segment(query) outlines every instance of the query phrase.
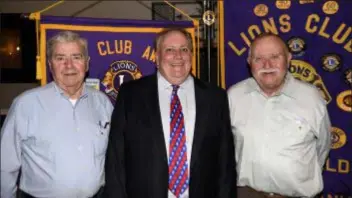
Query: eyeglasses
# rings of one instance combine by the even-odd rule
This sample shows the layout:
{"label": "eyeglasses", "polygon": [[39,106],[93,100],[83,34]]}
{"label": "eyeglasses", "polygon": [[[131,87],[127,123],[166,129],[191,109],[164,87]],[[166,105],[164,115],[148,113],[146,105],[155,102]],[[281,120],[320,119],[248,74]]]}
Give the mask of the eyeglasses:
{"label": "eyeglasses", "polygon": [[270,63],[275,63],[279,61],[284,55],[280,53],[278,54],[272,54],[268,57],[261,56],[257,57],[252,57],[252,62],[254,62],[256,64],[264,64],[268,61],[272,62]]}
{"label": "eyeglasses", "polygon": [[85,58],[82,54],[74,54],[72,55],[67,56],[65,55],[54,55],[53,60],[58,63],[64,63],[68,61],[69,60],[70,60],[74,63],[78,63],[82,62]]}

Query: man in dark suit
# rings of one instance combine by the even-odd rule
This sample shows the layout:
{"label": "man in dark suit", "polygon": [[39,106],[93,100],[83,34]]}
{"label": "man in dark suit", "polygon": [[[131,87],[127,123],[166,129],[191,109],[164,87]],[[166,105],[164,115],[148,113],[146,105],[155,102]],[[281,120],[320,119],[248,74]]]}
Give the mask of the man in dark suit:
{"label": "man in dark suit", "polygon": [[236,180],[233,136],[231,130],[227,95],[225,91],[217,87],[201,81],[193,77],[190,73],[192,66],[192,41],[190,36],[184,29],[169,29],[161,32],[156,39],[156,60],[158,67],[157,74],[125,83],[121,86],[113,114],[105,167],[106,175],[105,197],[127,198],[236,198]]}

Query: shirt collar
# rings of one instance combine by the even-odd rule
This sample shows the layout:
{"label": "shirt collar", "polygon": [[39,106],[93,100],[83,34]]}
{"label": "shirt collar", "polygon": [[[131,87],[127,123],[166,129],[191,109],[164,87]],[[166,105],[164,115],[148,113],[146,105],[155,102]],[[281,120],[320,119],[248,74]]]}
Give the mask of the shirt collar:
{"label": "shirt collar", "polygon": [[[161,88],[166,89],[172,89],[172,84],[165,79],[158,70],[157,74],[157,78],[161,86]],[[193,81],[193,77],[190,75],[189,75],[184,82],[179,85],[180,89],[184,89]]]}
{"label": "shirt collar", "polygon": [[[64,91],[57,85],[55,81],[53,81],[52,84],[56,91],[62,96],[66,98],[68,98],[64,93]],[[84,98],[88,96],[88,88],[87,88],[85,83],[82,84],[83,88],[81,96],[80,95],[79,100],[80,98]]]}
{"label": "shirt collar", "polygon": [[[295,80],[291,73],[287,72],[282,89],[275,95],[278,95],[283,94],[290,97],[295,98],[295,94],[294,94],[296,87],[294,84],[294,80]],[[259,86],[255,79],[253,77],[247,82],[247,86],[248,85],[246,90],[245,93],[248,93],[256,91],[258,92],[262,92],[262,91]]]}
{"label": "shirt collar", "polygon": [[285,83],[282,89],[281,88],[281,93],[285,95],[290,97],[295,98],[295,90],[297,89],[297,85],[294,83],[295,79],[294,78],[290,72],[287,72],[285,79]]}

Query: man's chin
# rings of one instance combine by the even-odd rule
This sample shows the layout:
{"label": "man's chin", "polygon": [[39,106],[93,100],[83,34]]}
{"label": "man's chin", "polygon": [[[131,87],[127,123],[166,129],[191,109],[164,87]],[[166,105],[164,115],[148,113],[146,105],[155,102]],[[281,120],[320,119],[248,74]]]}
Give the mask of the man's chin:
{"label": "man's chin", "polygon": [[68,82],[64,84],[65,87],[70,88],[80,87],[82,84],[83,83],[75,82]]}
{"label": "man's chin", "polygon": [[172,84],[181,84],[186,80],[187,76],[183,75],[175,75],[171,77],[172,78],[166,79]]}
{"label": "man's chin", "polygon": [[281,86],[282,83],[279,83],[278,79],[269,79],[263,80],[263,79],[258,82],[262,85],[260,86],[268,89],[274,89]]}

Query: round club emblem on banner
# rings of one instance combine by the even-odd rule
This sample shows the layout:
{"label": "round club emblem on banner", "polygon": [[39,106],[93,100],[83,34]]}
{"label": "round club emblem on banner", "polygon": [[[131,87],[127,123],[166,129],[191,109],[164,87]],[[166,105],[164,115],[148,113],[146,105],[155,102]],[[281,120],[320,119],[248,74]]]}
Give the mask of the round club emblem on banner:
{"label": "round club emblem on banner", "polygon": [[102,81],[101,82],[103,87],[103,91],[114,101],[115,101],[118,94],[118,92],[120,85],[124,82],[125,82],[138,79],[142,77],[142,74],[138,67],[134,62],[127,60],[120,60],[112,63],[109,68],[106,72],[104,77]]}
{"label": "round club emblem on banner", "polygon": [[291,53],[296,57],[298,57],[304,55],[306,48],[306,44],[302,37],[291,37],[287,42],[288,47]]}
{"label": "round club emblem on banner", "polygon": [[278,9],[280,9],[284,10],[285,9],[289,9],[291,5],[291,0],[276,0],[276,3],[275,4]]}
{"label": "round club emblem on banner", "polygon": [[205,12],[204,11],[203,17],[203,19],[202,17],[204,23],[209,26],[215,23],[216,15],[213,11],[209,10]]}
{"label": "round club emblem on banner", "polygon": [[337,149],[343,147],[346,143],[347,138],[345,133],[342,129],[335,127],[331,127],[331,148],[333,149]]}
{"label": "round club emblem on banner", "polygon": [[352,86],[352,69],[351,68],[344,71],[344,78],[346,83],[350,86]]}
{"label": "round club emblem on banner", "polygon": [[338,70],[341,66],[341,57],[336,54],[325,54],[321,59],[322,65],[324,70],[327,71],[332,72]]}
{"label": "round club emblem on banner", "polygon": [[253,11],[256,16],[263,17],[267,15],[269,10],[268,6],[267,6],[264,4],[260,4],[256,5]]}
{"label": "round club emblem on banner", "polygon": [[338,11],[339,7],[339,4],[335,1],[329,1],[325,2],[322,8],[323,12],[326,14],[334,14]]}
{"label": "round club emblem on banner", "polygon": [[344,91],[339,94],[338,95],[336,99],[337,105],[340,109],[344,110],[344,111],[352,113],[352,90],[347,90],[345,91]]}

